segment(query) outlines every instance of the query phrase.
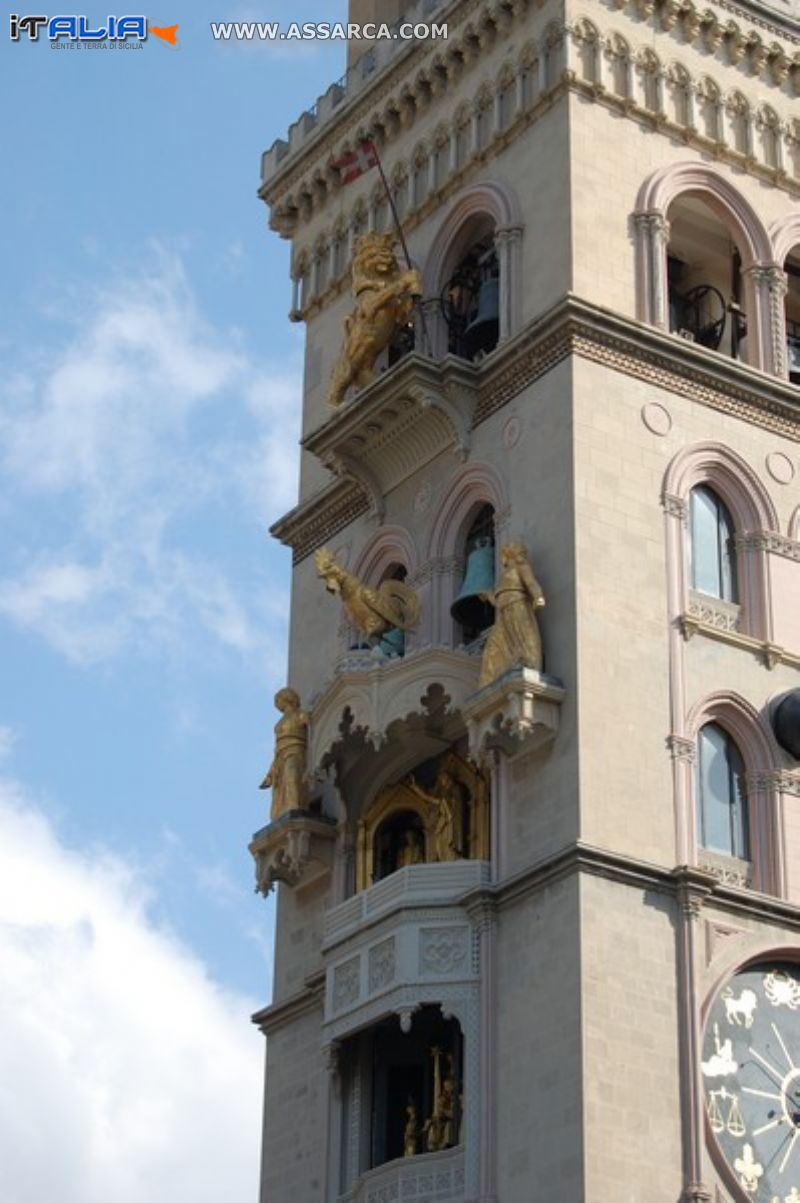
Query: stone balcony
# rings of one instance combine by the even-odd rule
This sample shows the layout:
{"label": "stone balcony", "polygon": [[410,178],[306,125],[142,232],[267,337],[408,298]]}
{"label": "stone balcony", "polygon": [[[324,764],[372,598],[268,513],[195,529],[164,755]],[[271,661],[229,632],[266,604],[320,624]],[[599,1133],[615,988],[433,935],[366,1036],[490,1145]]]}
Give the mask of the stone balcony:
{"label": "stone balcony", "polygon": [[465,1160],[463,1147],[394,1160],[363,1174],[352,1188],[339,1197],[338,1203],[386,1203],[390,1200],[407,1201],[411,1203],[461,1203],[465,1196]]}
{"label": "stone balcony", "polygon": [[331,910],[326,916],[323,937],[323,958],[326,968],[325,999],[325,1041],[338,1041],[360,1027],[393,1013],[399,1015],[403,1026],[411,1024],[413,1013],[422,1003],[462,999],[473,994],[478,978],[474,929],[458,900],[489,881],[490,867],[486,861],[460,861],[407,866]]}

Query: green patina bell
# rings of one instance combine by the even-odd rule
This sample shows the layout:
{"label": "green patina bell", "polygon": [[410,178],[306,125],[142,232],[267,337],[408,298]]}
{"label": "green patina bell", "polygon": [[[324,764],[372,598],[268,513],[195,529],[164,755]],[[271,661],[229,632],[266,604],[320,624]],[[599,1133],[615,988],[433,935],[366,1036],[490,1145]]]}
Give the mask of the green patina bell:
{"label": "green patina bell", "polygon": [[493,622],[493,607],[480,596],[493,590],[495,574],[495,558],[493,542],[488,538],[480,538],[468,554],[465,575],[458,595],[451,606],[451,614],[465,629],[479,631]]}

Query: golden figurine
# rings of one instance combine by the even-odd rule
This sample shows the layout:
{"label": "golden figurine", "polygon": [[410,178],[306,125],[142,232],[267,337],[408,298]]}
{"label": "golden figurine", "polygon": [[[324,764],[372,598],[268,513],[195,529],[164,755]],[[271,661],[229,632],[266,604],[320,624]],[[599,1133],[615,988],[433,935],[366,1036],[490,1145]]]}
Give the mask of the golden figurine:
{"label": "golden figurine", "polygon": [[368,588],[355,576],[339,565],[329,549],[323,548],[316,552],[315,559],[319,576],[324,580],[326,589],[331,593],[340,595],[349,620],[368,638],[377,638],[393,628],[405,631],[414,626],[419,616],[419,600],[416,592],[402,581],[391,579],[385,580],[375,589]]}
{"label": "golden figurine", "polygon": [[462,796],[456,779],[447,768],[440,768],[430,793],[421,788],[412,776],[408,779],[408,785],[411,790],[428,803],[434,811],[435,817],[432,834],[433,861],[449,861],[461,858],[460,837]]}
{"label": "golden figurine", "polygon": [[453,1120],[455,1085],[453,1074],[453,1056],[447,1055],[448,1068],[443,1079],[441,1071],[442,1050],[435,1046],[431,1050],[431,1054],[434,1059],[434,1101],[431,1117],[423,1124],[423,1129],[427,1150],[432,1152],[450,1147],[453,1143]]}
{"label": "golden figurine", "polygon": [[271,821],[290,811],[308,809],[308,793],[306,775],[309,717],[301,708],[300,697],[294,689],[285,686],[275,694],[274,703],[283,716],[275,726],[275,746],[272,764],[259,788],[272,788]]}
{"label": "golden figurine", "polygon": [[418,1151],[418,1115],[416,1105],[411,1101],[406,1108],[406,1121],[404,1129],[404,1156],[407,1157],[415,1156]]}
{"label": "golden figurine", "polygon": [[495,608],[495,622],[490,631],[483,650],[479,687],[489,684],[511,668],[520,664],[540,671],[542,667],[542,652],[540,635],[535,611],[545,604],[544,594],[531,568],[526,548],[520,543],[507,543],[500,548],[501,574],[494,590],[486,594],[486,598]]}
{"label": "golden figurine", "polygon": [[424,853],[419,832],[413,828],[408,828],[405,833],[405,843],[400,849],[397,858],[397,867],[400,868],[424,862]]}
{"label": "golden figurine", "polygon": [[332,373],[328,398],[328,404],[334,407],[341,405],[348,387],[365,388],[375,377],[374,366],[378,357],[401,328],[409,324],[415,299],[422,295],[422,279],[417,269],[401,269],[394,252],[395,234],[371,232],[356,238],[352,268],[352,293],[356,300],[355,308],[345,320],[345,338],[341,353]]}

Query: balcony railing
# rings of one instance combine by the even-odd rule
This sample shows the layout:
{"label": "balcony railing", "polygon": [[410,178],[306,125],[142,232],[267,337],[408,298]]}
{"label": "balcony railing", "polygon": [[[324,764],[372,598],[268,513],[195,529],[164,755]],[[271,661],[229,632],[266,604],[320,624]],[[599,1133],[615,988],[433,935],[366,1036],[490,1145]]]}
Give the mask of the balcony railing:
{"label": "balcony railing", "polygon": [[399,870],[329,911],[324,921],[324,944],[329,945],[342,939],[366,921],[406,906],[432,905],[451,903],[469,890],[489,880],[489,863],[477,860],[462,860],[449,862],[412,865]]}
{"label": "balcony railing", "polygon": [[384,1203],[388,1200],[407,1200],[411,1203],[463,1203],[465,1187],[464,1149],[457,1148],[440,1152],[398,1159],[363,1174],[349,1191],[339,1197],[338,1203]]}

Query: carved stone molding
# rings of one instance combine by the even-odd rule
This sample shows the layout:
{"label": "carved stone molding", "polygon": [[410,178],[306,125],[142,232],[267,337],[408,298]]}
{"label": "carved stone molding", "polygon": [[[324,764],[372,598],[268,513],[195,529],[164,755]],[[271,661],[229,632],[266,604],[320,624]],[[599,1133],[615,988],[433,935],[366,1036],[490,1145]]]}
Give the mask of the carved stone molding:
{"label": "carved stone molding", "polygon": [[683,736],[675,735],[670,735],[667,740],[667,745],[669,749],[671,756],[674,760],[686,761],[690,763],[694,763],[696,756],[696,745],[694,740]]}
{"label": "carved stone molding", "polygon": [[700,849],[698,859],[698,865],[702,871],[711,875],[724,885],[744,889],[751,888],[753,881],[753,867],[750,863],[736,858],[717,855],[705,849]]}
{"label": "carved stone molding", "polygon": [[333,848],[338,826],[334,819],[299,810],[287,813],[255,834],[248,849],[255,860],[256,890],[266,896],[280,880],[293,888],[303,885],[331,870],[333,858]]}
{"label": "carved stone molding", "polygon": [[552,741],[558,730],[560,705],[565,695],[563,687],[557,680],[529,668],[520,667],[512,670],[479,691],[462,707],[467,726],[471,756],[478,761],[483,759],[494,749],[498,749],[512,755],[523,746],[530,748]]}
{"label": "carved stone molding", "polygon": [[353,399],[339,408],[321,427],[307,436],[301,444],[336,474],[356,481],[371,500],[373,512],[382,517],[385,494],[449,447],[459,460],[469,454],[473,415],[477,399],[477,370],[471,363],[449,356],[439,364],[413,353]]}
{"label": "carved stone molding", "polygon": [[688,609],[683,618],[684,635],[688,638],[699,629],[704,626],[727,632],[738,632],[740,628],[740,608],[737,604],[693,593],[690,596]]}
{"label": "carved stone molding", "polygon": [[479,670],[478,660],[465,652],[442,648],[427,648],[410,652],[405,657],[388,659],[365,653],[346,657],[334,679],[312,703],[310,765],[315,772],[333,747],[343,738],[342,721],[346,712],[349,730],[360,730],[373,747],[381,747],[391,723],[404,721],[411,715],[425,716],[429,712],[425,700],[434,684],[440,688],[447,713],[454,714],[475,691]]}
{"label": "carved stone molding", "polygon": [[737,536],[736,542],[737,546],[745,550],[755,550],[764,551],[783,556],[796,561],[800,561],[800,542],[774,532],[761,531],[752,532],[742,536]]}

